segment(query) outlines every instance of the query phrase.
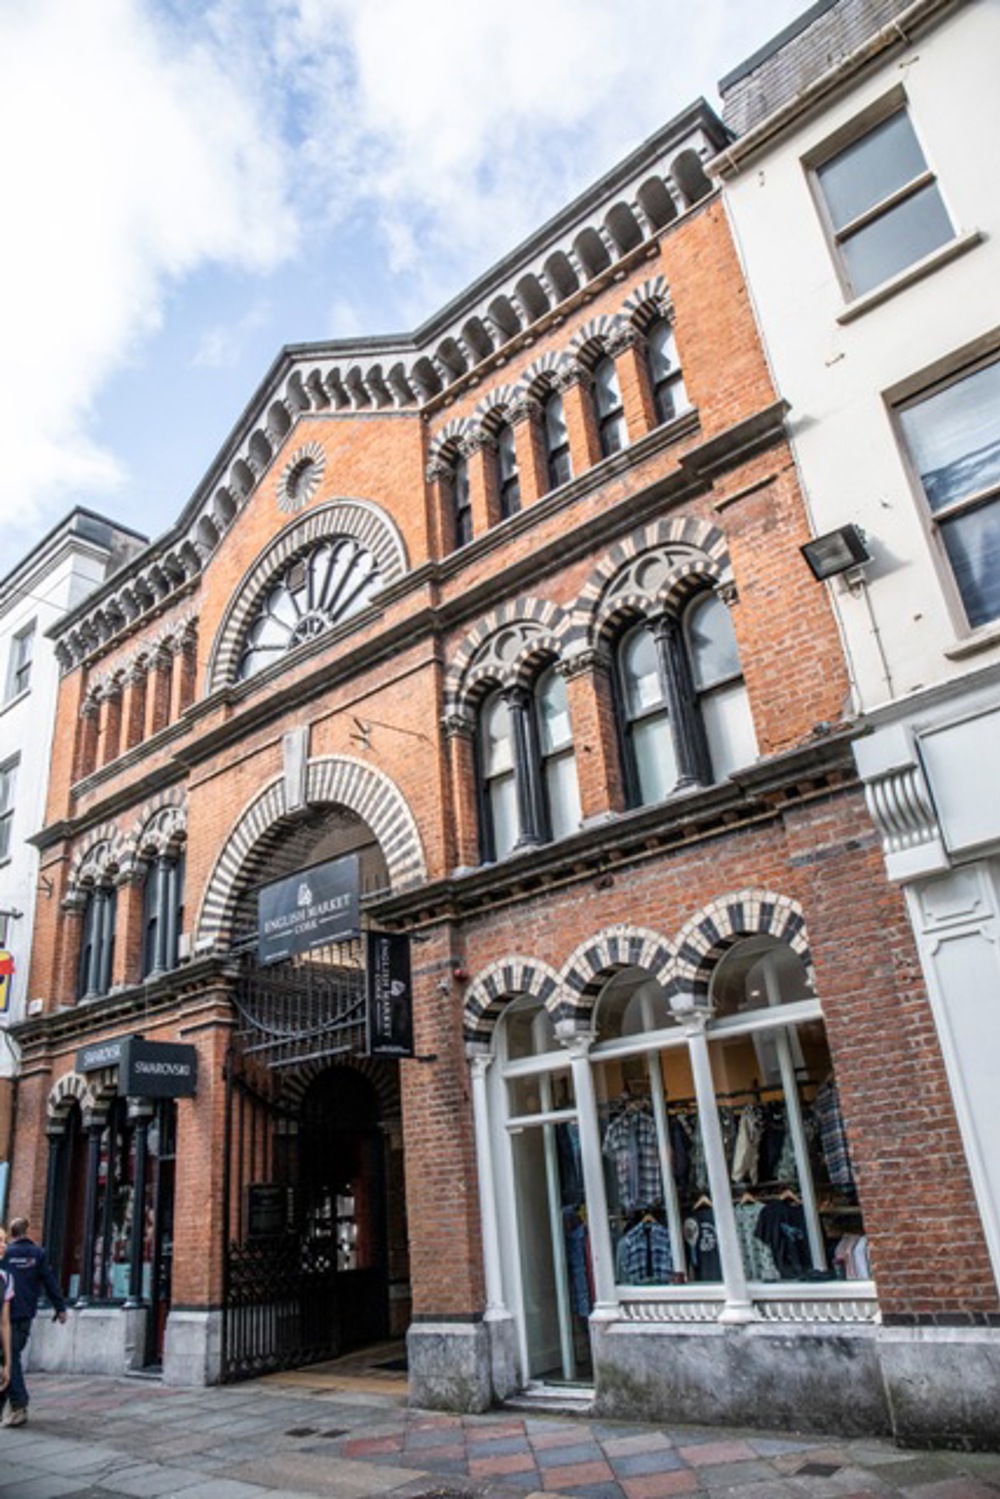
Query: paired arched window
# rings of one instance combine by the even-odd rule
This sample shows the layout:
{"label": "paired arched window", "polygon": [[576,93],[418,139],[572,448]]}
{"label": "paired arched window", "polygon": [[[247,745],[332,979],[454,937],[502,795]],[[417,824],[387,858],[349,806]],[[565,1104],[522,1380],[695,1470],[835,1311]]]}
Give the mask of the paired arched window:
{"label": "paired arched window", "polygon": [[77,985],[77,998],[83,1000],[90,1000],[107,994],[111,987],[112,969],[116,931],[117,907],[117,889],[110,885],[100,885],[92,888],[87,895],[83,916]]}
{"label": "paired arched window", "polygon": [[601,455],[606,457],[621,450],[627,444],[627,430],[620,387],[614,360],[608,354],[598,361],[593,370],[593,398]]}
{"label": "paired arched window", "polygon": [[520,481],[516,451],[515,435],[513,427],[508,423],[501,427],[496,438],[496,475],[497,495],[500,517],[505,520],[520,510]]}
{"label": "paired arched window", "polygon": [[516,847],[565,837],[579,827],[581,815],[577,776],[565,681],[553,666],[540,673],[532,688],[514,687],[493,691],[480,706],[478,729],[481,816],[481,853],[485,862],[503,858]]}
{"label": "paired arched window", "polygon": [[182,852],[162,853],[149,861],[143,886],[143,917],[141,977],[148,978],[169,971],[177,966],[179,937],[183,927],[183,901],[185,858]]}
{"label": "paired arched window", "polygon": [[716,594],[707,590],[694,598],[678,621],[669,615],[634,626],[623,635],[616,654],[627,800],[632,807],[660,802],[677,790],[721,780],[756,757],[756,743],[729,610]]}
{"label": "paired arched window", "polygon": [[658,422],[663,423],[670,421],[686,408],[688,403],[682,376],[672,326],[663,318],[659,318],[646,329],[647,363],[654,404]]}

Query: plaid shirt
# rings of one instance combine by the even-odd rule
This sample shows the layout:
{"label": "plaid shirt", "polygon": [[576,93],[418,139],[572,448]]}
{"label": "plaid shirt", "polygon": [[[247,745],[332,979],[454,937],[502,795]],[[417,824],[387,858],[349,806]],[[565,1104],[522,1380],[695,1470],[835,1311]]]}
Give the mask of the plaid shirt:
{"label": "plaid shirt", "polygon": [[618,1187],[620,1208],[625,1213],[663,1201],[663,1192],[656,1127],[653,1119],[644,1111],[628,1108],[612,1121],[604,1135],[603,1153],[614,1165]]}
{"label": "plaid shirt", "polygon": [[818,1089],[813,1106],[813,1114],[819,1128],[821,1145],[830,1181],[834,1186],[851,1187],[855,1183],[837,1089],[834,1082],[828,1080]]}
{"label": "plaid shirt", "polygon": [[631,1285],[671,1283],[674,1269],[669,1231],[656,1221],[639,1222],[623,1236],[618,1245],[616,1257],[616,1277],[619,1283]]}

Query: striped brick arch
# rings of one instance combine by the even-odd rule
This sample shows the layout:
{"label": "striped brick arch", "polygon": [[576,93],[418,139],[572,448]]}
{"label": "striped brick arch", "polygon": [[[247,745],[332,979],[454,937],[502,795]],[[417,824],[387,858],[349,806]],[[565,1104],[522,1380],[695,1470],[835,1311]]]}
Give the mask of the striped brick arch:
{"label": "striped brick arch", "polygon": [[[335,756],[312,759],[307,766],[306,799],[310,809],[341,805],[359,816],[369,826],[385,857],[392,889],[398,890],[426,879],[426,866],[416,822],[398,787],[383,772],[352,757]],[[262,872],[272,849],[301,818],[300,813],[289,814],[286,808],[284,778],[279,778],[259,792],[238,818],[217,859],[206,888],[196,928],[196,948],[200,951],[225,948],[230,940],[233,919],[239,896]]]}
{"label": "striped brick arch", "polygon": [[144,804],[124,840],[123,849],[123,868],[125,872],[133,868],[140,856],[146,852],[167,853],[184,840],[187,829],[186,794],[184,787],[170,787]]}
{"label": "striped brick arch", "polygon": [[463,1016],[465,1045],[474,1050],[488,1049],[496,1024],[509,1002],[515,997],[530,996],[545,1006],[556,1019],[563,1006],[560,976],[543,961],[519,956],[509,956],[488,966],[473,982],[466,994]]}
{"label": "striped brick arch", "polygon": [[623,302],[622,313],[630,322],[643,329],[659,317],[669,317],[672,310],[672,303],[668,284],[664,275],[657,275],[633,290]]}
{"label": "striped brick arch", "polygon": [[608,343],[624,327],[624,321],[619,314],[603,314],[588,321],[574,334],[569,343],[569,350],[571,357],[589,366],[595,363],[606,351]]}
{"label": "striped brick arch", "polygon": [[679,613],[689,598],[700,589],[730,581],[731,567],[725,536],[718,527],[693,517],[677,517],[648,525],[610,548],[581,591],[567,631],[567,645],[577,650],[595,646],[625,617]]}
{"label": "striped brick arch", "polygon": [[316,542],[326,538],[350,537],[375,557],[383,587],[401,577],[409,569],[404,540],[392,518],[379,507],[366,500],[347,498],[319,506],[284,528],[253,564],[237,587],[213,645],[207,671],[207,692],[235,679],[245,632],[262,593],[282,566]]}
{"label": "striped brick arch", "polygon": [[331,1059],[309,1061],[288,1071],[282,1078],[281,1101],[297,1113],[301,1111],[303,1099],[312,1082],[333,1066],[344,1066],[362,1074],[371,1082],[377,1095],[383,1120],[397,1120],[401,1114],[401,1100],[398,1068],[387,1066],[382,1062],[368,1058],[344,1054]]}
{"label": "striped brick arch", "polygon": [[570,956],[562,970],[563,984],[568,996],[566,1011],[560,1018],[574,1020],[580,1027],[587,1024],[600,991],[611,976],[625,968],[641,968],[652,978],[662,983],[666,976],[672,956],[670,945],[662,935],[652,930],[625,924],[615,924],[586,939]]}
{"label": "striped brick arch", "polygon": [[74,1104],[78,1104],[87,1118],[101,1117],[106,1114],[117,1092],[117,1068],[109,1067],[87,1077],[73,1071],[60,1078],[49,1093],[46,1105],[46,1115],[49,1126],[64,1126]]}
{"label": "striped brick arch", "polygon": [[[502,605],[485,616],[472,628],[458,649],[445,677],[445,716],[468,714],[486,681],[505,686],[530,679],[544,656],[561,656],[569,618],[563,609],[550,601],[526,597]],[[506,633],[513,637],[506,652],[502,649]]]}
{"label": "striped brick arch", "polygon": [[110,821],[101,825],[91,834],[86,843],[74,856],[70,868],[68,883],[68,893],[77,893],[82,887],[111,876],[116,876],[126,862],[127,852],[127,841],[116,823]]}
{"label": "striped brick arch", "polygon": [[812,961],[804,919],[800,905],[792,898],[761,889],[747,888],[718,897],[691,918],[678,934],[673,961],[665,985],[668,997],[675,1008],[707,1008],[712,975],[725,953],[740,940],[755,936],[770,936],[786,945],[799,956],[812,977]]}
{"label": "striped brick arch", "polygon": [[516,399],[517,389],[514,384],[507,383],[492,388],[475,407],[472,417],[472,425],[492,433],[507,420],[508,414]]}
{"label": "striped brick arch", "polygon": [[547,351],[529,365],[517,381],[515,400],[519,401],[530,395],[537,395],[554,385],[568,366],[568,362],[565,355],[551,351]]}

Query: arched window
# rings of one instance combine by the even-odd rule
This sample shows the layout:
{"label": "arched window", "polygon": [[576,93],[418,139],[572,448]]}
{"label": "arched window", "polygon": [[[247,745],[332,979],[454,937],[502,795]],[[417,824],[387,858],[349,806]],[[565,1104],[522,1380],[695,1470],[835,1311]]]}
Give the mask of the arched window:
{"label": "arched window", "polygon": [[683,628],[697,707],[704,730],[713,780],[721,780],[756,757],[757,745],[730,612],[717,594],[710,592],[698,596],[684,613]]}
{"label": "arched window", "polygon": [[534,693],[537,719],[541,779],[548,833],[553,838],[565,837],[580,827],[581,808],[565,680],[552,666],[541,674]]}
{"label": "arched window", "polygon": [[83,919],[77,985],[77,997],[82,1000],[94,999],[107,993],[111,986],[117,910],[117,890],[111,886],[96,886],[88,893]]}
{"label": "arched window", "polygon": [[542,672],[532,689],[516,686],[493,692],[484,701],[479,713],[479,758],[481,801],[481,854],[484,862],[503,858],[518,845],[529,845],[569,835],[580,826],[581,810],[565,683],[553,666]]}
{"label": "arched window", "polygon": [[473,540],[473,529],[468,460],[464,455],[459,455],[455,461],[452,473],[452,511],[455,547],[460,548]]}
{"label": "arched window", "polygon": [[514,428],[509,424],[505,424],[497,434],[496,471],[498,501],[501,518],[505,519],[517,513],[520,508],[520,481],[517,460]]}
{"label": "arched window", "polygon": [[548,470],[549,487],[554,488],[568,481],[572,476],[568,429],[566,425],[562,397],[554,390],[546,399],[543,409],[544,436]]}
{"label": "arched window", "polygon": [[493,860],[505,857],[515,846],[519,832],[513,736],[508,704],[501,692],[494,692],[482,703],[479,718],[480,758],[482,783],[483,823],[483,859]]}
{"label": "arched window", "polygon": [[179,937],[183,921],[183,890],[185,863],[184,854],[162,854],[149,863],[143,887],[143,933],[141,974],[143,978],[169,971],[177,966]]}
{"label": "arched window", "polygon": [[606,457],[622,449],[627,444],[627,431],[620,388],[614,361],[610,356],[605,356],[598,362],[593,371],[594,383],[594,402],[601,453]]}
{"label": "arched window", "polygon": [[623,639],[618,658],[624,728],[626,781],[630,806],[645,805],[665,800],[677,782],[677,765],[671,729],[666,687],[656,642],[648,625],[642,624],[632,629]]}
{"label": "arched window", "polygon": [[663,800],[675,790],[722,780],[757,756],[756,741],[729,611],[717,594],[705,590],[690,603],[679,622],[668,616],[634,627],[623,638],[617,656],[627,795],[630,806],[646,805]]}
{"label": "arched window", "polygon": [[322,541],[287,564],[270,583],[250,617],[238,671],[239,679],[245,680],[299,644],[318,635],[364,608],[382,583],[376,557],[350,537],[342,536]]}
{"label": "arched window", "polygon": [[666,319],[659,318],[646,330],[648,368],[657,419],[661,424],[670,421],[686,408],[688,403],[680,367],[672,328]]}

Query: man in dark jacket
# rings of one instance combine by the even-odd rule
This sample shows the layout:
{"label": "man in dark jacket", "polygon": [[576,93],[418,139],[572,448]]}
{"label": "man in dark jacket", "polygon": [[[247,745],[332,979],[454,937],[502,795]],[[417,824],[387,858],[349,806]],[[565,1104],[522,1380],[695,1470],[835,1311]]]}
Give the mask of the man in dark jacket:
{"label": "man in dark jacket", "polygon": [[13,1281],[14,1295],[10,1307],[11,1345],[10,1377],[6,1390],[0,1391],[0,1405],[9,1398],[10,1408],[3,1419],[3,1426],[20,1426],[26,1423],[29,1398],[22,1366],[22,1355],[30,1334],[32,1322],[37,1312],[40,1291],[44,1289],[55,1310],[59,1323],[66,1322],[66,1303],[42,1247],[33,1243],[29,1236],[30,1221],[22,1217],[11,1220],[9,1241],[0,1266]]}

